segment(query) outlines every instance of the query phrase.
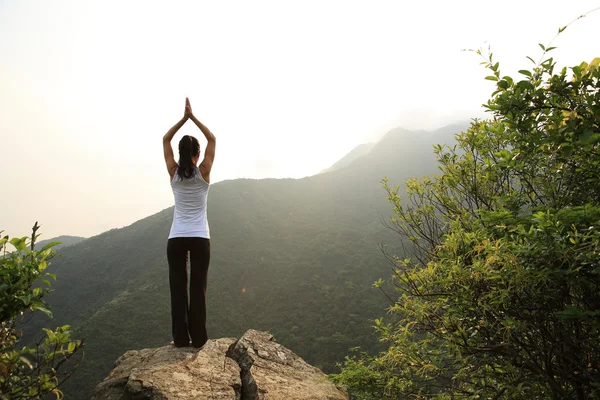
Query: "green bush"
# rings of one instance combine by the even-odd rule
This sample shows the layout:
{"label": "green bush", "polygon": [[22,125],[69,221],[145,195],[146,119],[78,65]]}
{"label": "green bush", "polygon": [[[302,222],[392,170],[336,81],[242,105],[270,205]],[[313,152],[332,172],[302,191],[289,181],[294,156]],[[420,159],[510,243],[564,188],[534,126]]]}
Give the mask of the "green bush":
{"label": "green bush", "polygon": [[[21,325],[26,322],[33,312],[42,312],[51,317],[50,306],[42,299],[50,290],[50,279],[55,279],[55,275],[45,272],[53,253],[52,248],[57,242],[47,244],[40,250],[35,250],[35,242],[38,236],[37,231],[40,227],[35,223],[31,238],[11,238],[4,236],[0,240],[0,399],[39,399],[49,394],[54,394],[58,398],[63,397],[59,387],[72,373],[73,369],[63,372],[65,363],[83,346],[80,341],[70,339],[70,328],[67,324],[54,330],[44,329],[46,336],[37,342],[35,347],[18,346],[22,335]],[[14,251],[8,252],[7,244],[14,246]]]}
{"label": "green bush", "polygon": [[[411,252],[409,258],[387,255],[394,266],[393,285],[398,294],[388,310],[392,321],[375,320],[380,339],[390,347],[375,357],[362,353],[347,358],[340,373],[330,378],[347,386],[356,398],[515,399],[600,399],[600,203],[600,59],[556,72],[554,59],[548,58],[530,70],[521,70],[522,80],[501,76],[498,63],[493,63],[491,53],[485,64],[493,73],[487,79],[497,81],[497,89],[485,106],[494,116],[488,121],[474,121],[468,130],[458,135],[456,147],[435,146],[441,175],[406,182],[407,197],[401,200],[398,189],[383,181],[394,212],[388,226],[397,231]],[[374,285],[384,289],[382,280]],[[553,49],[543,47],[545,55]]]}

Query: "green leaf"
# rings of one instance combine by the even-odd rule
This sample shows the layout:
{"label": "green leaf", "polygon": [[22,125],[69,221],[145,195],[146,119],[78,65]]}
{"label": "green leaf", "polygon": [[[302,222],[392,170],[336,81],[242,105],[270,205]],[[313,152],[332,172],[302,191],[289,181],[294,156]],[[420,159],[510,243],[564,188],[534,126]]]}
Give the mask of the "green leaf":
{"label": "green leaf", "polygon": [[532,73],[530,71],[526,70],[519,70],[518,72],[529,77],[532,77]]}
{"label": "green leaf", "polygon": [[560,33],[564,31],[567,27],[568,26],[564,26],[561,28],[559,28],[558,33]]}
{"label": "green leaf", "polygon": [[588,129],[579,134],[579,138],[578,136],[579,141],[584,142],[588,141],[594,134],[593,130],[589,129]]}
{"label": "green leaf", "polygon": [[35,307],[35,310],[38,310],[42,312],[48,316],[49,318],[53,318],[53,315],[51,311],[44,306],[43,306],[40,305]]}
{"label": "green leaf", "polygon": [[57,245],[62,244],[62,242],[58,241],[54,241],[52,242],[51,242],[42,247],[43,248],[39,251],[44,251],[48,249]]}
{"label": "green leaf", "polygon": [[22,237],[24,238],[12,238],[10,241],[10,243],[14,246],[17,251],[22,251],[27,247],[26,238],[27,237]]}
{"label": "green leaf", "polygon": [[546,50],[545,46],[540,43],[537,44],[542,48],[542,50],[546,51]]}
{"label": "green leaf", "polygon": [[599,143],[600,143],[600,133],[593,133],[593,131],[587,130],[586,130],[582,136],[580,136],[579,140],[583,142],[586,145],[595,145]]}
{"label": "green leaf", "polygon": [[22,354],[20,355],[19,356],[19,360],[29,367],[30,369],[34,369],[35,359],[32,355],[28,354]]}
{"label": "green leaf", "polygon": [[55,332],[47,328],[43,328],[43,329],[46,333],[48,337],[48,339],[52,340],[56,339],[56,335]]}
{"label": "green leaf", "polygon": [[485,79],[488,80],[494,81],[498,81],[500,79],[496,76],[492,76],[494,75],[490,76],[486,76]]}
{"label": "green leaf", "polygon": [[518,82],[516,84],[518,88],[521,88],[525,90],[530,89],[532,89],[532,85],[530,81],[526,80],[522,80]]}

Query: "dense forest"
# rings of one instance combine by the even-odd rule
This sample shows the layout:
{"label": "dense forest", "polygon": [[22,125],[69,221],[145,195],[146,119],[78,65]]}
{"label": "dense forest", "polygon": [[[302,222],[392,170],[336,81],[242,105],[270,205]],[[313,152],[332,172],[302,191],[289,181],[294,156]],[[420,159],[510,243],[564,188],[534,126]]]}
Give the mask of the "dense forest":
{"label": "dense forest", "polygon": [[[373,321],[389,303],[387,298],[371,286],[374,281],[389,274],[389,266],[379,247],[382,242],[397,247],[399,238],[382,224],[392,213],[380,180],[387,176],[393,183],[436,172],[436,161],[431,145],[438,143],[453,144],[454,136],[469,125],[463,123],[445,127],[433,132],[393,129],[374,145],[361,146],[323,173],[302,179],[242,179],[220,182],[212,186],[209,198],[209,220],[211,228],[212,252],[208,289],[208,330],[211,337],[236,337],[251,328],[272,332],[277,340],[326,372],[332,373],[352,347],[359,346],[371,352],[381,349],[372,327]],[[72,325],[74,338],[83,339],[85,356],[76,373],[64,386],[66,398],[89,398],[94,387],[111,369],[114,361],[127,350],[161,346],[171,341],[166,240],[174,211],[170,208],[121,229],[115,229],[61,249],[49,269],[58,278],[46,299],[52,306],[54,318],[37,317],[27,325],[27,340],[33,340],[43,326]]]}

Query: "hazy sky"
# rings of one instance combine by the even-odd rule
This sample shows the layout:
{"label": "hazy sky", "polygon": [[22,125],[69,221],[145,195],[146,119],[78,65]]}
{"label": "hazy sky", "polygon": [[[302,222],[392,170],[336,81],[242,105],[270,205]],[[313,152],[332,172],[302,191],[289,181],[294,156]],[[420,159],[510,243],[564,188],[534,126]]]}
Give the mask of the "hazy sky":
{"label": "hazy sky", "polygon": [[[474,53],[460,50],[490,45],[503,74],[516,75],[516,70],[531,66],[524,56],[541,57],[537,42],[548,43],[560,27],[600,4],[600,0],[590,1],[325,1],[90,1],[0,0],[0,228],[13,236],[25,235],[37,219],[43,226],[43,239],[62,234],[89,236],[129,224],[174,204],[162,155],[162,136],[183,114],[185,96],[190,98],[195,115],[213,131],[219,140],[212,175],[213,182],[242,177],[304,177],[328,167],[360,143],[373,140],[395,126],[428,129],[482,114],[481,105],[493,90],[493,84],[483,79],[488,74]],[[570,66],[600,56],[598,36],[599,10],[573,24],[555,41],[558,64]],[[189,121],[174,139],[175,148],[182,134],[202,135]]]}

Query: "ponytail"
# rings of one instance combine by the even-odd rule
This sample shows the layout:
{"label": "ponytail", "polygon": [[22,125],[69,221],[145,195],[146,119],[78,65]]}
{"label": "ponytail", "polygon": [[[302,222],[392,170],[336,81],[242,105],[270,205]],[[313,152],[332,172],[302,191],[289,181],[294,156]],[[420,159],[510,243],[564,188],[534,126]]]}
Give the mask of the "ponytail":
{"label": "ponytail", "polygon": [[192,136],[186,135],[179,141],[179,166],[177,170],[177,174],[181,180],[188,179],[194,175],[195,171],[195,166],[192,161],[192,157],[199,155],[200,151],[200,145],[198,140]]}

